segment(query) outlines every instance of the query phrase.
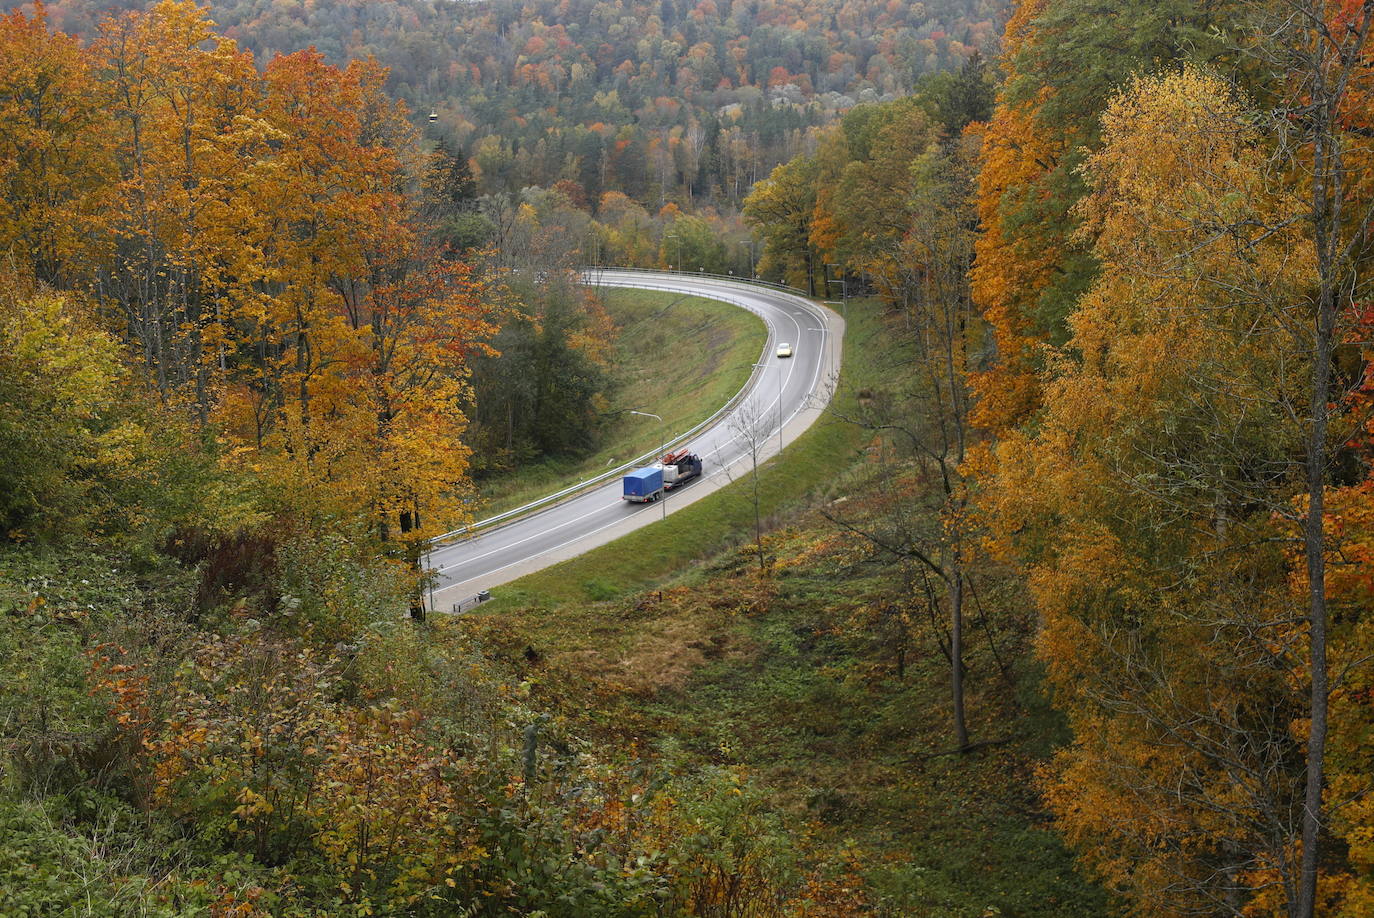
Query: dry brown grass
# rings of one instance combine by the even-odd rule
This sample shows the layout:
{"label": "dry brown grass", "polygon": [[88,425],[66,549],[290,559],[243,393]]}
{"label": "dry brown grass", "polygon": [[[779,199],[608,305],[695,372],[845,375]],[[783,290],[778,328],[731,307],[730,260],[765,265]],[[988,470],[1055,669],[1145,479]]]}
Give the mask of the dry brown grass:
{"label": "dry brown grass", "polygon": [[[766,614],[776,592],[774,582],[746,565],[736,574],[691,587],[684,586],[641,594],[633,599],[585,605],[574,617],[562,608],[559,637],[540,651],[546,663],[566,680],[595,682],[599,690],[648,697],[665,690],[680,688],[702,665],[724,658],[746,660],[756,649],[736,626],[739,617]],[[526,613],[511,624],[522,631],[537,613]]]}

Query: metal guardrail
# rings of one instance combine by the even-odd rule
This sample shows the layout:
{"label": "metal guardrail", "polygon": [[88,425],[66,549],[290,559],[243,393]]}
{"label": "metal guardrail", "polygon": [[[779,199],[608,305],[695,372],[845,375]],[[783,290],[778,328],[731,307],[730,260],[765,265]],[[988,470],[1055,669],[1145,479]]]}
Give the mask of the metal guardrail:
{"label": "metal guardrail", "polygon": [[722,275],[706,272],[698,272],[668,269],[609,266],[589,266],[579,269],[583,275],[599,271],[611,271],[620,273],[667,274],[687,278],[705,278],[771,288],[790,293],[809,301],[815,298],[805,290],[758,278],[745,277],[741,275]]}
{"label": "metal guardrail", "polygon": [[[620,476],[648,460],[657,458],[661,453],[706,429],[735,407],[752,388],[761,371],[756,366],[745,385],[716,412],[689,430],[665,441],[661,447],[637,457],[622,465],[521,506],[432,538],[429,543],[430,550],[443,547],[452,540],[535,511],[562,499]],[[584,278],[596,272],[611,271],[621,274],[668,274],[685,278],[706,278],[767,287],[789,293],[809,303],[810,299],[804,291],[783,285],[761,280],[701,273],[666,270],[598,266],[580,269]],[[767,355],[769,345],[767,343],[761,355]],[[730,301],[720,297],[708,297],[726,302]],[[747,308],[743,304],[736,302],[732,304]]]}
{"label": "metal guardrail", "polygon": [[[457,615],[461,614],[466,611],[490,600],[491,596],[490,590],[483,590],[468,598],[452,604],[452,614]],[[430,599],[430,608],[435,603],[431,594]]]}

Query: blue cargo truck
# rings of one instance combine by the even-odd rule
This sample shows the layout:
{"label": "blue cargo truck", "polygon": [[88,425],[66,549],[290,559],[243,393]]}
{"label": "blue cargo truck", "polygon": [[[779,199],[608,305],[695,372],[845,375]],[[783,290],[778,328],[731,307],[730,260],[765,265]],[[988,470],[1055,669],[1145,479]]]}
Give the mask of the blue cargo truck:
{"label": "blue cargo truck", "polygon": [[623,479],[624,488],[622,499],[633,502],[650,502],[660,499],[664,493],[664,479],[662,467],[654,466],[634,470],[626,474]]}

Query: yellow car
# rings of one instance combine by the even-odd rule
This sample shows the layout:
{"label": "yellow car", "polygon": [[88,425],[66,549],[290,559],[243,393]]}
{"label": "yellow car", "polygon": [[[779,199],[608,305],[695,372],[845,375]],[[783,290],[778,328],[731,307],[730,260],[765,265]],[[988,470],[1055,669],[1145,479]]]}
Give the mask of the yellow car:
{"label": "yellow car", "polygon": [[779,358],[789,358],[793,356],[793,349],[791,343],[780,343],[777,348],[776,355]]}

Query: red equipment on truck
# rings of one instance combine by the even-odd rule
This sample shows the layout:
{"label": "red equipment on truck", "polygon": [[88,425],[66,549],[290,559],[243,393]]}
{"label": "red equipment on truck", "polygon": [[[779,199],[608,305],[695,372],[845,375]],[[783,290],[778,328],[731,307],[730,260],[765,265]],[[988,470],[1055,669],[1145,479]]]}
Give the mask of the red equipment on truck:
{"label": "red equipment on truck", "polygon": [[703,469],[702,460],[688,449],[683,449],[666,455],[661,460],[664,476],[664,485],[665,489],[671,489],[700,475]]}

